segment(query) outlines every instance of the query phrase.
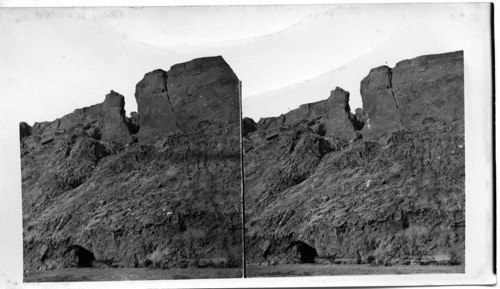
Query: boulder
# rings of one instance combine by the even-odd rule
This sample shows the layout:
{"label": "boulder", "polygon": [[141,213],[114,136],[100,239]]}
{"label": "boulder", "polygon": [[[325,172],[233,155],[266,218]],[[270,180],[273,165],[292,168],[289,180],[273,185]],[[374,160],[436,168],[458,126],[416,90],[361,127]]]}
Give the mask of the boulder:
{"label": "boulder", "polygon": [[277,129],[279,127],[285,124],[286,115],[282,115],[278,117],[273,117],[261,118],[257,123],[257,128],[261,130],[273,129]]}

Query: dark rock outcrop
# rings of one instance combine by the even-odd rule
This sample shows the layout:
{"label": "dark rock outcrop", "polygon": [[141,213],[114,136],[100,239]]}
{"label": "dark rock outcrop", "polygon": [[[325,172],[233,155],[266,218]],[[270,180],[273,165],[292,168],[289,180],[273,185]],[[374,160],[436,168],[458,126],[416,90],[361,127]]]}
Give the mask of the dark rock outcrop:
{"label": "dark rock outcrop", "polygon": [[140,129],[140,115],[136,112],[131,112],[130,117],[129,119],[128,117],[128,122],[129,132],[132,134],[136,134]]}
{"label": "dark rock outcrop", "polygon": [[242,136],[244,137],[253,132],[257,130],[257,128],[256,124],[254,120],[250,118],[243,118],[242,121]]}
{"label": "dark rock outcrop", "polygon": [[245,193],[247,228],[247,259],[249,263],[291,263],[289,246],[301,241],[316,250],[318,257],[327,260],[350,260],[355,263],[368,262],[375,264],[407,263],[447,256],[448,264],[463,264],[465,251],[464,134],[463,93],[463,60],[462,51],[438,55],[424,56],[398,63],[395,68],[381,67],[372,70],[360,84],[364,108],[356,110],[354,115],[350,113],[347,93],[337,88],[327,100],[304,105],[279,117],[262,119],[257,123],[257,130],[243,138],[244,151]]}
{"label": "dark rock outcrop", "polygon": [[354,119],[353,123],[356,130],[362,130],[366,122],[366,115],[365,111],[361,108],[357,108],[355,111]]}
{"label": "dark rock outcrop", "polygon": [[20,132],[20,140],[22,140],[27,137],[31,135],[31,133],[32,127],[27,124],[28,123],[22,122],[21,122],[19,126]]}
{"label": "dark rock outcrop", "polygon": [[300,124],[305,125],[309,127],[320,135],[342,139],[351,140],[356,136],[355,131],[361,129],[362,125],[358,124],[355,116],[351,113],[349,105],[349,93],[338,86],[331,93],[329,98],[318,102],[301,105],[298,109],[292,110],[278,117],[263,118],[257,123],[257,127],[262,130],[275,131],[281,128],[288,128],[296,126]]}
{"label": "dark rock outcrop", "polygon": [[353,124],[354,119],[349,106],[349,92],[348,92],[338,87],[333,91],[331,92],[331,96],[327,99],[326,106],[328,110],[327,113],[325,126],[326,128],[326,135],[333,136],[340,138],[348,139],[352,139],[354,135],[354,132],[356,129]]}
{"label": "dark rock outcrop", "polygon": [[373,134],[379,133],[389,129],[397,129],[401,128],[401,113],[396,103],[392,85],[392,73],[390,68],[386,66],[382,66],[377,68],[372,69],[367,77],[364,78],[361,83],[361,93],[363,102],[363,106],[366,116],[366,126],[365,131],[369,132]]}
{"label": "dark rock outcrop", "polygon": [[374,135],[383,131],[420,126],[432,122],[442,122],[446,124],[462,119],[464,114],[463,83],[463,51],[434,55],[421,56],[414,59],[401,61],[392,69],[386,66],[382,66],[371,70],[369,74],[361,83],[361,94],[366,115],[366,121],[367,125],[364,133],[368,135]]}
{"label": "dark rock outcrop", "polygon": [[[221,267],[239,267],[241,263],[241,234],[239,222],[240,184],[240,138],[238,80],[221,57],[197,59],[174,67],[168,73],[157,70],[150,73],[137,85],[138,113],[132,113],[129,119],[125,117],[123,96],[113,92],[107,95],[104,103],[80,109],[55,121],[35,124],[31,135],[22,139],[22,166],[24,265],[26,269],[45,269],[78,266],[148,267],[153,268],[216,266]],[[167,94],[165,84],[167,74],[172,85]]]}
{"label": "dark rock outcrop", "polygon": [[161,133],[166,133],[196,129],[209,125],[215,124],[223,126],[229,123],[239,122],[239,101],[233,97],[239,94],[239,80],[229,66],[222,57],[199,58],[189,62],[175,65],[168,71],[156,70],[145,75],[143,79],[136,86],[135,96],[137,101],[141,118],[141,129],[138,136],[146,138]]}
{"label": "dark rock outcrop", "polygon": [[72,113],[50,122],[35,123],[32,129],[34,138],[43,141],[44,139],[65,138],[71,133],[84,134],[96,139],[106,141],[110,141],[118,143],[125,144],[130,141],[130,133],[127,124],[128,121],[125,115],[124,104],[124,97],[112,90],[105,98],[104,102],[88,107],[77,109]]}
{"label": "dark rock outcrop", "polygon": [[426,120],[430,119],[447,124],[457,121],[463,122],[464,114],[464,71],[463,50],[451,53],[425,56],[399,62],[392,70],[392,81],[393,89],[396,101],[402,112],[402,122],[405,127],[422,125]]}
{"label": "dark rock outcrop", "polygon": [[[141,81],[136,86],[136,91],[135,96],[138,106],[138,112],[141,117],[142,130],[140,132],[141,135],[146,135],[145,130],[154,130],[161,133],[171,131],[175,131],[176,127],[175,118],[172,105],[169,98],[169,94],[167,90],[167,72],[160,69],[147,73]],[[148,131],[149,134],[154,133]]]}

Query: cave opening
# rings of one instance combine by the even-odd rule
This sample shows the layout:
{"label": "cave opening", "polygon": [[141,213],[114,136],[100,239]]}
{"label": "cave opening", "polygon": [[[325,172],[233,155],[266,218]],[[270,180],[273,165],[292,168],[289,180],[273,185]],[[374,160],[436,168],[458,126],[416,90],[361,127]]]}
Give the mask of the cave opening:
{"label": "cave opening", "polygon": [[301,263],[315,263],[315,259],[317,256],[317,252],[315,248],[302,241],[294,241],[292,242],[291,242],[287,249],[287,251],[291,249],[293,254],[298,256],[300,260]]}
{"label": "cave opening", "polygon": [[76,263],[78,267],[92,267],[92,264],[95,259],[95,258],[94,254],[90,251],[79,245],[72,245],[70,246],[69,246],[65,253],[66,254],[70,253],[69,254],[70,258],[74,260]]}

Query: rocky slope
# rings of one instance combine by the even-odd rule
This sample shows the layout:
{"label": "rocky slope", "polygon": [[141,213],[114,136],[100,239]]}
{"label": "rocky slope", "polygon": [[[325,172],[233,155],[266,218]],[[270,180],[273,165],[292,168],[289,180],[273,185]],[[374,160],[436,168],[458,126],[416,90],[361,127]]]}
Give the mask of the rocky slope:
{"label": "rocky slope", "polygon": [[465,254],[464,127],[463,51],[425,56],[399,62],[393,69],[386,66],[375,68],[361,81],[361,91],[364,109],[358,109],[352,114],[348,102],[350,94],[337,87],[326,100],[304,105],[279,117],[265,118],[256,123],[250,119],[243,119],[243,130],[247,243],[247,259],[252,263],[314,262],[314,256],[325,262],[349,262],[382,264],[418,262],[425,265],[431,262],[450,264],[463,263]]}
{"label": "rocky slope", "polygon": [[25,123],[20,124],[23,204],[24,262],[25,269],[47,269],[67,267],[109,266],[132,267],[239,267],[241,262],[240,187],[240,141],[238,79],[222,57],[209,57],[175,65],[169,71],[157,70],[148,73],[137,85],[135,94],[139,113],[132,113],[130,119],[125,116],[123,96],[112,91],[106,97],[103,103],[77,110],[55,121],[36,123],[31,127]]}

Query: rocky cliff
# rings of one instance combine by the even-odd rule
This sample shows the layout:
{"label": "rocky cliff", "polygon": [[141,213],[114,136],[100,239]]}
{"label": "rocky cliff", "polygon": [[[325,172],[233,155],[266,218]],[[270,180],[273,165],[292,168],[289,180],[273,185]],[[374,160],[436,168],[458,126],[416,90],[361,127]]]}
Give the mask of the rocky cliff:
{"label": "rocky cliff", "polygon": [[107,95],[103,103],[77,110],[55,121],[36,123],[31,127],[25,123],[20,124],[23,205],[24,265],[27,270],[90,266],[149,267],[160,268],[196,266],[238,267],[241,263],[240,186],[240,141],[238,79],[229,66],[221,57],[209,57],[175,65],[169,71],[157,70],[147,73],[137,85],[135,94],[139,113],[132,113],[130,119],[125,116],[123,96],[113,91]]}
{"label": "rocky cliff", "polygon": [[461,51],[440,55],[423,56],[399,62],[393,69],[386,66],[382,66],[371,70],[368,76],[363,79],[361,85],[361,92],[363,104],[367,119],[367,128],[365,134],[372,135],[390,128],[403,128],[416,127],[433,122],[440,122],[446,124],[461,120],[462,124],[464,117],[463,79],[463,54]]}
{"label": "rocky cliff", "polygon": [[[259,120],[243,119],[241,130],[244,153],[247,244],[247,260],[251,263],[325,262],[418,263],[463,264],[465,240],[463,52],[424,56],[400,62],[393,68],[385,66],[372,69],[361,82],[363,107],[352,112],[349,103],[349,93],[338,87],[323,101],[303,105],[281,116]],[[146,74],[136,87],[137,112],[126,118],[123,96],[113,91],[107,94],[103,103],[80,109],[55,121],[20,125],[23,202],[24,266],[27,270],[93,266],[150,267],[236,267],[241,264],[240,183],[240,143],[238,79],[222,57],[210,57],[172,66],[168,71],[156,70]]]}
{"label": "rocky cliff", "polygon": [[138,135],[145,138],[156,133],[170,133],[201,128],[212,125],[224,126],[229,122],[239,121],[239,103],[237,98],[239,91],[238,85],[239,81],[232,70],[221,57],[195,59],[189,62],[175,65],[167,72],[162,70],[156,70],[149,73],[137,84],[135,96],[138,104],[138,111],[140,116],[141,130]]}
{"label": "rocky cliff", "polygon": [[250,119],[243,119],[243,134],[248,256],[249,263],[311,262],[316,257],[325,262],[347,262],[384,264],[417,262],[423,264],[433,263],[454,264],[463,263],[465,254],[464,129],[463,51],[434,55],[429,55],[399,62],[394,68],[384,66],[372,69],[361,82],[362,108],[352,113],[348,104],[349,93],[337,87],[328,99],[316,103],[306,104],[279,117],[262,119],[256,123]]}

